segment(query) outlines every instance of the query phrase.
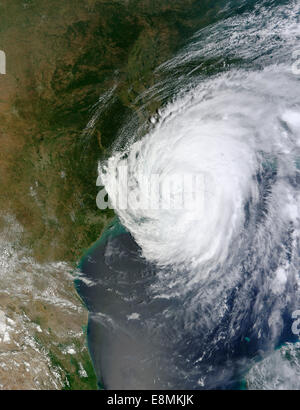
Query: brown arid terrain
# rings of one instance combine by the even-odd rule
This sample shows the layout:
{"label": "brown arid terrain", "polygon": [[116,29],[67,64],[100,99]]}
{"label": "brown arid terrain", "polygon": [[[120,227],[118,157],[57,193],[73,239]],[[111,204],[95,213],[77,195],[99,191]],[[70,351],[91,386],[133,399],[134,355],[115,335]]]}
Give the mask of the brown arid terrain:
{"label": "brown arid terrain", "polygon": [[86,312],[74,291],[73,280],[70,267],[67,263],[60,262],[43,264],[37,263],[30,255],[30,249],[21,248],[18,240],[23,231],[20,225],[12,218],[1,217],[2,234],[0,240],[0,282],[1,286],[0,307],[0,389],[64,389],[76,388],[87,389],[96,387],[96,383],[85,341],[85,331],[82,326],[86,320]]}
{"label": "brown arid terrain", "polygon": [[[205,1],[185,0],[160,1],[154,0],[63,0],[5,0],[0,3],[0,49],[6,53],[6,75],[0,75],[0,336],[0,389],[81,389],[98,388],[86,345],[85,332],[87,313],[74,288],[74,270],[80,258],[96,239],[113,216],[113,211],[100,212],[96,206],[97,161],[108,154],[119,126],[128,113],[134,114],[137,108],[136,97],[153,83],[153,70],[170,56],[195,27],[205,23]],[[97,114],[104,96],[110,91],[113,96],[104,112]],[[148,114],[160,106],[160,101],[153,101]]]}

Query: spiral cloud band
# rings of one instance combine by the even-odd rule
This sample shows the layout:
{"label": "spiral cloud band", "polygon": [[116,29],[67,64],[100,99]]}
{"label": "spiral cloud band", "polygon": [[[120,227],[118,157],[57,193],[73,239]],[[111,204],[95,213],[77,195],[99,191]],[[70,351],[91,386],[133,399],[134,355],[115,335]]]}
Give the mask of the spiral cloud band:
{"label": "spiral cloud band", "polygon": [[[192,261],[198,263],[208,261],[217,263],[228,255],[229,247],[243,229],[245,221],[245,205],[250,199],[253,208],[259,199],[256,175],[266,166],[277,168],[278,178],[269,201],[274,202],[276,222],[279,226],[285,218],[298,218],[299,195],[285,182],[285,178],[297,172],[297,154],[300,147],[300,129],[297,81],[283,65],[257,72],[235,71],[227,73],[202,83],[186,97],[169,105],[161,114],[161,120],[150,134],[132,145],[125,159],[122,153],[117,153],[108,161],[106,173],[101,176],[111,201],[115,205],[118,191],[114,189],[117,168],[128,167],[128,184],[119,185],[119,189],[132,189],[131,195],[143,197],[150,194],[139,175],[151,179],[153,175],[158,175],[160,180],[185,173],[202,175],[204,181],[200,195],[203,200],[202,205],[192,210],[142,209],[131,208],[121,209],[116,208],[121,220],[133,235],[143,250],[145,257],[162,264],[171,264]],[[284,84],[284,89],[278,88],[276,84]],[[289,198],[293,203],[289,205]]]}
{"label": "spiral cloud band", "polygon": [[[287,334],[286,325],[288,316],[291,335],[292,313],[300,308],[299,287],[300,217],[300,77],[295,70],[295,53],[299,40],[299,1],[293,1],[275,6],[272,2],[264,1],[256,4],[251,10],[230,16],[198,32],[180,53],[159,68],[160,81],[138,98],[146,106],[154,97],[162,102],[162,107],[149,126],[134,127],[130,121],[122,129],[119,136],[126,141],[126,149],[116,148],[107,162],[99,164],[99,184],[103,185],[120,220],[140,247],[143,257],[157,268],[153,283],[147,290],[153,300],[162,300],[170,307],[161,312],[157,323],[178,323],[172,327],[172,340],[164,333],[167,325],[151,327],[149,331],[166,338],[175,349],[186,352],[186,337],[195,342],[195,357],[187,352],[191,365],[174,365],[173,374],[188,366],[184,377],[193,384],[202,373],[201,386],[210,370],[203,365],[218,353],[223,359],[225,350],[230,355],[246,339],[259,349],[274,348],[282,334]],[[179,198],[196,199],[191,207],[170,206]],[[200,182],[186,188],[182,181],[186,175],[198,177]],[[262,369],[258,365],[250,373],[249,380]],[[157,189],[149,189],[149,183],[154,177]],[[126,169],[126,178],[120,178],[121,169]],[[208,385],[215,386],[213,377]],[[126,206],[119,198],[126,198]],[[261,366],[269,366],[268,359]],[[163,186],[172,187],[164,192]]]}

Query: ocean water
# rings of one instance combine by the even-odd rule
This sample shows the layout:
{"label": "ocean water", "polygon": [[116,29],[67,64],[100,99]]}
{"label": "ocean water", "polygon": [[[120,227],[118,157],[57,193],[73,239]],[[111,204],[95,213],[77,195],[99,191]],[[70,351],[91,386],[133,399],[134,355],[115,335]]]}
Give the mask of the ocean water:
{"label": "ocean water", "polygon": [[[130,118],[120,128],[112,155],[107,161],[99,163],[99,176],[119,217],[82,260],[80,266],[81,274],[76,286],[90,312],[88,331],[89,347],[101,385],[110,389],[181,389],[296,388],[299,377],[298,335],[292,332],[293,312],[300,308],[299,285],[300,187],[299,169],[300,153],[300,75],[297,63],[300,34],[299,17],[300,1],[227,1],[220,13],[220,19],[195,33],[175,56],[157,69],[159,81],[139,96],[142,111],[155,98],[163,102],[161,108],[149,123],[137,124]],[[198,186],[200,200],[193,209],[173,209],[165,205],[166,197],[161,194],[158,209],[135,206],[152,198],[144,181],[155,174],[161,183],[169,178],[186,174],[201,175],[203,183]],[[128,169],[128,184],[116,184],[119,170]],[[127,207],[120,206],[119,196],[129,190],[132,200]]]}

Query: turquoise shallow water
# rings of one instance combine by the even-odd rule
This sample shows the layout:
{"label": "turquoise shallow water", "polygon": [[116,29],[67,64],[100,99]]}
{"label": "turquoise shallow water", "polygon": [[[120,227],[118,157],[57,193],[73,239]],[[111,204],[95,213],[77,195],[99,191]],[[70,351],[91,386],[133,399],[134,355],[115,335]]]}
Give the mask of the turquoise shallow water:
{"label": "turquoise shallow water", "polygon": [[83,256],[77,267],[80,271],[82,270],[82,266],[84,262],[93,252],[100,244],[105,243],[109,237],[114,237],[123,233],[127,232],[126,228],[121,224],[117,216],[111,222],[105,229],[101,236],[99,238],[88,250]]}
{"label": "turquoise shallow water", "polygon": [[[125,228],[122,225],[116,216],[106,228],[100,237],[83,256],[76,269],[84,275],[84,269],[83,267],[86,261],[90,258],[93,253],[100,245],[105,244],[109,237],[114,237],[127,232]],[[74,285],[79,295],[82,299],[85,305],[85,299],[84,294],[85,293],[81,294],[80,287],[81,279],[77,277],[74,281]],[[98,386],[100,390],[105,388],[101,380],[101,376],[98,371]],[[89,337],[89,327],[87,327],[87,342],[89,351],[91,356],[90,342]],[[95,364],[95,362],[93,367],[97,367]],[[87,310],[88,308],[87,304],[86,306]],[[90,322],[90,317],[89,320]]]}
{"label": "turquoise shallow water", "polygon": [[[164,212],[156,214],[116,209],[128,232],[116,218],[82,259],[79,266],[82,276],[75,284],[90,313],[88,336],[90,350],[101,385],[107,388],[132,389],[154,388],[175,389],[243,389],[247,387],[288,386],[288,379],[298,378],[297,359],[290,368],[276,352],[284,350],[285,357],[295,355],[297,336],[292,333],[292,313],[299,305],[299,255],[300,231],[297,201],[299,189],[299,170],[295,159],[299,158],[299,148],[296,143],[299,133],[296,110],[300,109],[299,82],[291,72],[293,50],[299,39],[297,32],[299,21],[296,2],[252,1],[234,2],[227,1],[227,17],[199,31],[176,56],[160,68],[162,79],[143,95],[146,105],[159,96],[166,105],[152,121],[154,132],[146,135],[141,144],[135,142],[142,134],[133,120],[121,126],[120,140],[130,148],[126,154],[116,152],[106,179],[108,186],[119,165],[126,161],[135,169],[167,171],[190,166],[194,169],[205,162],[205,170],[218,184],[211,183],[203,220],[212,222],[202,230],[199,222],[187,225],[181,215]],[[205,245],[213,252],[219,245],[220,250],[205,264],[201,258]],[[135,178],[133,186],[143,195],[143,187]],[[286,380],[277,380],[281,368],[285,371]],[[255,384],[255,373],[260,384]],[[142,131],[149,131],[146,124]]]}
{"label": "turquoise shallow water", "polygon": [[[176,375],[171,375],[170,360],[170,353],[188,342],[189,350],[183,349],[184,354],[190,356],[199,355],[202,349],[201,342],[201,326],[198,330],[199,334],[190,334],[181,327],[180,338],[174,334],[176,320],[180,327],[182,306],[178,300],[150,300],[148,289],[155,283],[154,274],[157,269],[145,262],[129,234],[116,219],[97,243],[84,258],[81,267],[85,279],[91,282],[87,286],[78,279],[77,290],[84,301],[89,312],[88,343],[98,377],[100,388],[151,388],[199,388],[197,371],[201,374],[203,367],[188,368],[190,375],[189,384],[185,384],[183,372],[176,368]],[[235,353],[228,365],[224,363],[223,375],[225,379],[214,376],[211,382],[211,388],[245,389],[247,385],[247,370],[234,364],[233,358],[244,361],[247,356],[250,361],[246,368],[252,363],[254,365],[261,360],[258,353],[257,340],[244,336],[231,344],[231,349],[235,349]],[[219,346],[211,363],[221,362],[229,353]],[[171,321],[161,314],[167,310],[176,314]],[[251,322],[245,328],[241,334],[250,334]],[[127,320],[134,313],[139,320]],[[111,371],[111,362],[115,363],[116,369]],[[142,375],[138,372],[143,362]],[[159,337],[155,334],[160,328]],[[291,340],[288,333],[284,336]],[[160,325],[155,325],[157,320]],[[151,340],[151,345],[146,344]]]}

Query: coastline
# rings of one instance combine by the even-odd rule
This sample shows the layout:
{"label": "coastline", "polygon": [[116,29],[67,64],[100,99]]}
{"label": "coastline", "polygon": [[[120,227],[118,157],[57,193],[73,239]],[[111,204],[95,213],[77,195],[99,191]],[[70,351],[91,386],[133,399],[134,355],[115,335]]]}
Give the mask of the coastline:
{"label": "coastline", "polygon": [[[109,236],[113,237],[125,232],[127,231],[120,222],[116,215],[105,228],[97,241],[84,253],[77,266],[77,271],[80,271],[80,274],[84,275],[83,266],[84,261],[91,255],[98,246],[107,240]],[[89,338],[88,331],[90,316],[90,312],[87,305],[84,300],[83,296],[80,292],[80,285],[81,279],[77,277],[73,280],[75,290],[82,304],[88,313],[88,318],[86,326],[85,338],[88,352],[91,363],[93,367],[94,373],[97,379],[98,390],[106,390],[102,382],[97,375],[95,366],[90,349],[89,342]]]}

